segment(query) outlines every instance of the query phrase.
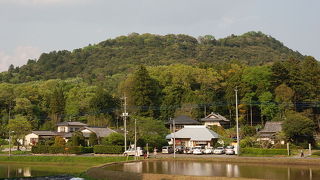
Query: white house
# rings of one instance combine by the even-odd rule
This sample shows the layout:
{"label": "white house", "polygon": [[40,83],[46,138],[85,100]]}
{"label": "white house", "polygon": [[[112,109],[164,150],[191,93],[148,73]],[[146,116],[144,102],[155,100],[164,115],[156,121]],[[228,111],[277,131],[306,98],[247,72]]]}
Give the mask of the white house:
{"label": "white house", "polygon": [[166,136],[166,139],[169,140],[169,144],[173,144],[173,138],[175,137],[176,146],[177,145],[179,145],[187,147],[192,147],[201,145],[211,147],[209,146],[214,146],[212,145],[218,141],[219,135],[213,131],[207,128],[203,125],[189,125],[191,126],[186,125],[185,127],[174,133],[172,133]]}
{"label": "white house", "polygon": [[224,127],[229,126],[230,122],[230,120],[229,120],[223,116],[219,114],[215,113],[211,112],[213,113],[211,113],[204,118],[201,119],[201,122],[204,123],[205,126],[214,126],[214,125],[218,126],[222,126]]}
{"label": "white house", "polygon": [[25,136],[25,138],[24,145],[28,146],[37,144],[38,143],[40,139],[45,139],[54,137],[58,135],[56,132],[50,131],[32,131],[31,133]]}
{"label": "white house", "polygon": [[88,125],[80,122],[61,122],[57,124],[57,132],[61,133],[65,133],[77,131],[81,128],[86,126]]}

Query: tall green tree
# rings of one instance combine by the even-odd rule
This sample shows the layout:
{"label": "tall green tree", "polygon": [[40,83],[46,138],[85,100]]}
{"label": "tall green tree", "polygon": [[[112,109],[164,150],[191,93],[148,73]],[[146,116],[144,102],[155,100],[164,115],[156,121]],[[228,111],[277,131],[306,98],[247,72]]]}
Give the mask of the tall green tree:
{"label": "tall green tree", "polygon": [[159,116],[159,107],[158,109],[159,103],[160,92],[159,88],[158,83],[155,79],[151,78],[147,70],[144,66],[140,66],[133,75],[132,80],[132,84],[130,85],[128,94],[130,95],[129,98],[131,101],[135,114],[142,116],[157,117]]}
{"label": "tall green tree", "polygon": [[292,142],[298,145],[308,146],[306,145],[309,143],[314,143],[315,124],[312,120],[300,114],[295,112],[291,112],[286,115],[286,119],[283,124],[283,130],[287,138]]}
{"label": "tall green tree", "polygon": [[10,119],[7,127],[8,129],[11,133],[10,133],[13,140],[18,146],[18,150],[20,150],[20,146],[22,145],[20,142],[20,140],[24,141],[24,136],[31,132],[32,128],[30,123],[27,119],[27,118],[21,115],[16,115],[14,119]]}

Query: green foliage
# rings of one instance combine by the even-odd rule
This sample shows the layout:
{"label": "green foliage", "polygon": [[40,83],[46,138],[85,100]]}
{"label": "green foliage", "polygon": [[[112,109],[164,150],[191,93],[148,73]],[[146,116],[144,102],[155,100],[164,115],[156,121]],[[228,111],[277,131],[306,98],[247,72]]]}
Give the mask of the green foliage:
{"label": "green foliage", "polygon": [[49,153],[54,154],[61,154],[65,153],[65,147],[63,146],[50,146],[49,149]]}
{"label": "green foliage", "polygon": [[104,145],[108,145],[111,146],[109,145],[113,146],[111,145],[119,146],[123,146],[124,144],[124,135],[119,133],[112,133],[108,136],[103,138],[102,140],[102,144]]}
{"label": "green foliage", "polygon": [[314,137],[313,135],[315,131],[315,126],[314,122],[310,119],[298,113],[292,112],[291,112],[286,115],[286,119],[283,124],[283,130],[287,138],[288,139],[297,145],[301,145],[300,144],[304,146],[308,144],[309,143],[314,143]]}
{"label": "green foliage", "polygon": [[65,146],[66,144],[65,140],[60,136],[56,136],[55,139],[54,146]]}
{"label": "green foliage", "polygon": [[94,153],[99,154],[122,154],[124,151],[124,147],[122,146],[109,146],[101,145],[98,145],[94,146]]}
{"label": "green foliage", "polygon": [[40,154],[49,153],[49,149],[51,146],[42,145],[38,145],[36,146],[32,146],[31,151],[33,154]]}
{"label": "green foliage", "polygon": [[250,155],[287,155],[287,149],[268,149],[252,148],[241,148],[241,154],[243,155],[247,155],[245,154]]}
{"label": "green foliage", "polygon": [[163,122],[159,120],[156,120],[150,117],[144,117],[134,116],[130,119],[130,123],[128,125],[128,129],[129,133],[128,134],[128,138],[132,141],[130,142],[134,142],[134,119],[136,119],[137,135],[137,139],[140,139],[141,143],[142,141],[141,146],[145,146],[146,143],[148,143],[150,147],[155,147],[159,148],[165,145],[167,145],[167,141],[165,140],[165,136],[169,133],[168,129],[164,126]]}
{"label": "green foliage", "polygon": [[240,130],[241,134],[241,137],[248,137],[246,136],[250,137],[255,136],[257,132],[255,127],[247,125],[245,125],[241,127],[241,132]]}
{"label": "green foliage", "polygon": [[256,147],[257,145],[257,138],[253,137],[246,136],[246,137],[241,139],[240,142],[240,147],[243,148],[249,148]]}
{"label": "green foliage", "polygon": [[15,115],[17,116],[13,119],[9,120],[9,123],[7,127],[10,132],[11,130],[11,136],[14,142],[16,142],[18,145],[18,150],[19,148],[20,142],[17,141],[20,139],[24,139],[24,136],[28,134],[31,130],[31,128],[32,128],[30,123],[27,119],[27,118],[21,115]]}
{"label": "green foliage", "polygon": [[319,156],[320,156],[320,151],[315,151],[317,152],[313,152],[312,155]]}
{"label": "green foliage", "polygon": [[77,131],[73,133],[72,132],[71,140],[72,146],[78,146],[82,145],[80,146],[84,146],[86,145],[85,142],[85,138],[82,133],[83,132]]}
{"label": "green foliage", "polygon": [[89,136],[89,145],[92,146],[99,144],[98,143],[98,138],[96,134],[97,133],[91,133]]}
{"label": "green foliage", "polygon": [[76,154],[91,153],[93,152],[93,148],[91,147],[73,146],[55,146],[39,145],[35,145],[37,146],[32,146],[31,152],[35,154],[72,154]]}
{"label": "green foliage", "polygon": [[156,107],[159,105],[159,89],[158,84],[155,80],[151,78],[147,70],[144,66],[140,66],[134,73],[131,80],[126,83],[127,88],[126,86],[127,91],[126,92],[129,96],[129,102],[133,108],[135,112],[136,116],[137,115],[148,117],[158,117],[158,112]]}

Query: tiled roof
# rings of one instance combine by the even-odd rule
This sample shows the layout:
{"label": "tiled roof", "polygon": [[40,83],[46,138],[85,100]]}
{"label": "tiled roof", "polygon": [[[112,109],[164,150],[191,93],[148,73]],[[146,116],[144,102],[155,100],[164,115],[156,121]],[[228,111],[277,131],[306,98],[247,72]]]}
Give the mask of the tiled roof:
{"label": "tiled roof", "polygon": [[[109,128],[103,127],[83,127],[85,128],[81,129],[82,130],[86,129],[92,132],[97,133],[95,134],[99,137],[105,137],[111,134],[112,133],[117,132]],[[84,133],[83,133],[85,137],[89,137],[90,134]]]}
{"label": "tiled roof", "polygon": [[[193,141],[210,141],[213,139],[219,138],[219,135],[213,131],[209,129],[204,126],[199,126],[184,126],[184,128],[180,130],[175,133],[175,138],[189,139]],[[166,136],[166,139],[172,139],[173,137],[173,133],[170,134]]]}
{"label": "tiled roof", "polygon": [[[175,118],[174,117],[175,125],[196,125],[201,124],[201,123],[195,120],[188,116],[184,115],[181,115],[179,116]],[[173,124],[173,119],[172,119],[165,124]]]}
{"label": "tiled roof", "polygon": [[206,122],[221,121],[229,122],[231,120],[229,120],[223,116],[217,113],[213,113],[212,111],[212,113],[208,115],[204,118],[201,119],[201,121]]}
{"label": "tiled roof", "polygon": [[55,136],[58,134],[56,132],[50,131],[33,131],[31,132],[39,136]]}
{"label": "tiled roof", "polygon": [[58,125],[56,126],[86,126],[88,125],[80,122],[61,122],[56,124]]}
{"label": "tiled roof", "polygon": [[266,122],[264,129],[259,132],[260,133],[276,133],[282,131],[282,122]]}

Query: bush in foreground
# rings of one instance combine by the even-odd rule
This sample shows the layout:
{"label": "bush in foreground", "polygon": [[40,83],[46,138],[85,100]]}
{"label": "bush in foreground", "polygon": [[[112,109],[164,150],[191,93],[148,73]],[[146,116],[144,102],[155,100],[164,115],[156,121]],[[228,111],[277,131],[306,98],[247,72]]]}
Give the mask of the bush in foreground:
{"label": "bush in foreground", "polygon": [[262,155],[287,155],[287,149],[269,149],[253,148],[242,148],[241,150],[241,154],[245,154]]}
{"label": "bush in foreground", "polygon": [[93,151],[94,149],[94,153],[99,154],[122,154],[124,151],[124,147],[122,146],[108,146],[100,145],[96,145],[95,147],[94,145]]}

